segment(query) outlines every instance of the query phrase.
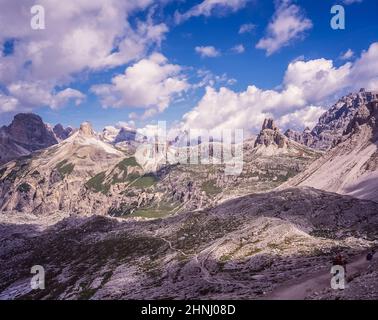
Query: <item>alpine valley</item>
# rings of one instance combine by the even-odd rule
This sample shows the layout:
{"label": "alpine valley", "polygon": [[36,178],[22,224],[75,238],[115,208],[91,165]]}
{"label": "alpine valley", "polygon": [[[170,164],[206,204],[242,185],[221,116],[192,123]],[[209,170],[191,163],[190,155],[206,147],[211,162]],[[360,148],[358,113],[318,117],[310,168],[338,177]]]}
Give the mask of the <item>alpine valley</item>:
{"label": "alpine valley", "polygon": [[[378,93],[362,90],[340,98],[321,118],[315,126],[302,132],[291,130],[282,133],[273,119],[265,119],[258,135],[230,145],[227,151],[221,141],[212,138],[207,147],[203,140],[193,144],[174,143],[185,137],[185,132],[166,144],[153,143],[132,127],[107,127],[97,134],[89,122],[82,123],[79,129],[47,125],[35,114],[17,114],[10,125],[0,128],[0,299],[378,299],[378,262],[373,260],[373,268],[367,268],[366,252],[378,244]],[[348,287],[344,290],[332,290],[329,284],[332,258],[341,252],[348,259]],[[225,175],[224,153],[242,149],[242,172],[238,175]],[[30,267],[41,264],[46,271],[46,289],[34,291],[30,286]],[[179,158],[176,162],[166,163],[166,153],[162,155],[155,151],[168,150],[198,158],[198,163],[193,164]]]}

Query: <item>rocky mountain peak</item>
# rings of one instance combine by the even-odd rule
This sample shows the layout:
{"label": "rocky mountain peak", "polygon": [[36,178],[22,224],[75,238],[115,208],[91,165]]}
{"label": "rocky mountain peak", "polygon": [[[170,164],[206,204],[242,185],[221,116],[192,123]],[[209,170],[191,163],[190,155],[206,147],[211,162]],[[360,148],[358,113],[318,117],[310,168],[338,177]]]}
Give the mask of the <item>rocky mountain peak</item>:
{"label": "rocky mountain peak", "polygon": [[269,118],[270,119],[265,119],[263,123],[262,130],[270,129],[271,130],[277,131],[279,130],[275,123],[273,119]]}
{"label": "rocky mountain peak", "polygon": [[9,126],[3,126],[0,130],[0,165],[19,157],[29,155],[31,152],[46,148],[58,143],[58,142],[49,126],[45,124],[39,116],[31,113],[20,113],[15,116],[12,122]]}
{"label": "rocky mountain peak", "polygon": [[135,129],[122,127],[119,132],[115,138],[114,143],[124,142],[135,141],[136,137],[136,131]]}
{"label": "rocky mountain peak", "polygon": [[66,139],[72,134],[73,130],[73,128],[71,127],[64,128],[62,124],[58,123],[60,124],[55,125],[53,129],[52,129],[58,141],[61,141]]}
{"label": "rocky mountain peak", "polygon": [[48,129],[42,120],[40,116],[30,113],[20,113],[15,116],[13,121],[9,126],[5,128],[6,133],[10,136],[12,140],[16,142],[24,148],[30,151],[33,151],[47,147],[57,143],[58,142],[53,135]]}
{"label": "rocky mountain peak", "polygon": [[378,132],[378,99],[377,101],[373,101],[367,104],[360,108],[353,119],[349,124],[346,130],[345,129],[345,134],[352,134],[359,130],[359,126],[366,125],[371,128],[371,129],[374,135]]}
{"label": "rocky mountain peak", "polygon": [[340,99],[326,112],[321,116],[317,124],[311,132],[307,127],[303,132],[298,132],[291,130],[289,130],[284,134],[290,139],[315,149],[328,150],[347,138],[351,131],[351,125],[354,121],[355,116],[365,110],[367,105],[374,101],[378,101],[378,92],[368,91],[363,88],[362,87],[358,93],[352,93],[345,96]]}
{"label": "rocky mountain peak", "polygon": [[94,132],[91,123],[87,122],[83,122],[80,126],[80,127],[79,131],[81,135],[88,137],[90,137],[94,136]]}
{"label": "rocky mountain peak", "polygon": [[99,134],[99,138],[103,141],[113,144],[118,144],[118,143],[135,141],[136,139],[137,133],[136,129],[129,127],[121,127],[121,128],[110,126],[108,126],[103,129],[102,133]]}
{"label": "rocky mountain peak", "polygon": [[283,148],[286,146],[287,138],[282,134],[280,132],[273,119],[265,119],[262,126],[262,129],[257,138],[255,142],[255,147],[261,146],[262,145],[267,147],[271,145],[276,146],[279,148]]}

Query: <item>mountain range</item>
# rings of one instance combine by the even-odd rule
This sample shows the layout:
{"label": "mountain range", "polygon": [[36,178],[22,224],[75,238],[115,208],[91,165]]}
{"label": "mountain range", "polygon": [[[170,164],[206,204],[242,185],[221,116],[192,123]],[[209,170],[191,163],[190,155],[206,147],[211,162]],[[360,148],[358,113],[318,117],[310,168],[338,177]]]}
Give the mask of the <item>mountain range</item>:
{"label": "mountain range", "polygon": [[302,132],[295,131],[290,129],[285,132],[286,136],[293,140],[315,149],[324,150],[326,151],[332,148],[342,141],[346,137],[345,133],[351,122],[359,111],[361,107],[373,101],[378,101],[378,93],[374,92],[369,92],[362,88],[358,93],[352,93],[341,98],[326,112],[321,116],[315,127],[311,131],[308,127]]}
{"label": "mountain range", "polygon": [[[378,299],[378,268],[366,269],[365,252],[378,245],[378,151],[378,93],[362,91],[343,97],[322,116],[313,130],[307,129],[302,133],[291,130],[281,133],[273,119],[265,119],[258,136],[243,141],[243,170],[239,176],[226,176],[222,161],[225,150],[220,142],[210,141],[210,152],[198,152],[198,146],[176,146],[171,151],[198,157],[198,164],[190,164],[180,159],[173,163],[166,164],[166,154],[155,159],[142,161],[146,152],[159,149],[162,145],[150,145],[138,140],[134,129],[108,127],[97,135],[87,121],[77,130],[60,126],[50,129],[35,115],[18,115],[10,126],[2,128],[1,153],[5,163],[0,168],[0,260],[0,299],[273,299],[277,298],[302,299]],[[348,288],[342,292],[329,289],[329,276],[332,258],[340,253],[346,256],[351,266]],[[34,291],[29,288],[30,264],[42,265],[49,270],[47,290]],[[15,151],[6,158],[7,150],[20,150],[19,154]],[[32,124],[23,122],[30,117]]]}
{"label": "mountain range", "polygon": [[362,105],[356,110],[354,118],[349,122],[343,133],[339,138],[341,142],[322,157],[313,163],[303,172],[281,187],[292,186],[310,186],[315,188],[342,194],[350,195],[354,197],[378,201],[378,127],[377,123],[378,117],[378,101],[373,101]]}

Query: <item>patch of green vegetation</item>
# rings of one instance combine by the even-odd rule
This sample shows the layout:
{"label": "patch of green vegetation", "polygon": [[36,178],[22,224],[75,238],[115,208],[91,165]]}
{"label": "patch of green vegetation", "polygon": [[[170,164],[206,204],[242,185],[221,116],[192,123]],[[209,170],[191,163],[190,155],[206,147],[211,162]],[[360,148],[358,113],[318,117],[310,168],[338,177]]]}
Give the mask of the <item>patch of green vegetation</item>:
{"label": "patch of green vegetation", "polygon": [[4,178],[7,180],[11,182],[12,184],[15,181],[18,175],[18,171],[14,169]]}
{"label": "patch of green vegetation", "polygon": [[68,160],[64,160],[57,164],[56,168],[62,177],[63,178],[67,175],[71,174],[74,168],[74,164],[68,162]]}
{"label": "patch of green vegetation", "polygon": [[96,175],[86,182],[86,187],[96,192],[101,192],[105,194],[109,192],[110,186],[111,185],[105,184],[104,185],[104,181],[106,177],[106,173],[104,172],[102,172]]}
{"label": "patch of green vegetation", "polygon": [[51,147],[45,150],[48,152],[46,152],[46,156],[50,156],[54,154],[58,149],[58,145],[57,147],[56,145]]}
{"label": "patch of green vegetation", "polygon": [[226,262],[230,260],[231,260],[232,256],[227,254],[225,254],[221,256],[219,260],[221,262]]}
{"label": "patch of green vegetation", "polygon": [[114,215],[114,213],[122,213],[117,216],[140,217],[154,219],[164,218],[169,216],[175,213],[175,210],[178,204],[175,202],[166,202],[162,201],[158,205],[154,205],[147,207],[142,207],[137,209],[131,214],[132,209],[137,207],[137,203],[127,206],[128,205],[122,206],[118,209],[113,209],[110,215]]}
{"label": "patch of green vegetation", "polygon": [[274,250],[283,250],[284,248],[283,249],[282,245],[277,244],[273,243],[269,243],[268,245],[267,243],[267,247]]}
{"label": "patch of green vegetation", "polygon": [[102,280],[100,288],[101,287],[103,287],[103,285],[104,285],[109,281],[113,274],[113,271],[109,271],[107,272],[106,272]]}
{"label": "patch of green vegetation", "polygon": [[127,175],[128,169],[128,167],[140,167],[135,158],[136,157],[130,157],[123,160],[114,167],[118,169],[122,172],[121,173],[117,175],[113,175],[112,180],[112,184],[123,183],[130,181],[132,181],[140,177],[140,175],[136,173]]}
{"label": "patch of green vegetation", "polygon": [[120,175],[113,175],[112,180],[112,184],[122,183],[131,182],[139,178],[140,176],[139,174],[135,173],[127,175],[127,171],[123,171],[122,173],[121,171],[121,178]]}
{"label": "patch of green vegetation", "polygon": [[22,193],[27,193],[31,190],[31,186],[27,183],[22,183],[22,184],[18,186],[17,190]]}
{"label": "patch of green vegetation", "polygon": [[254,248],[250,250],[246,256],[252,256],[257,254],[263,251],[262,249],[258,248]]}
{"label": "patch of green vegetation", "polygon": [[158,181],[157,177],[152,174],[146,174],[133,182],[132,185],[133,186],[141,188],[148,188],[154,185]]}
{"label": "patch of green vegetation", "polygon": [[82,292],[81,290],[80,295],[78,299],[81,300],[89,300],[97,291],[97,289],[93,289],[89,288],[85,287],[87,288],[82,288]]}
{"label": "patch of green vegetation", "polygon": [[337,238],[334,231],[326,229],[318,229],[311,231],[309,234],[312,236],[319,238],[332,239],[332,240],[337,239]]}
{"label": "patch of green vegetation", "polygon": [[158,206],[159,210],[162,210],[171,211],[178,205],[180,204],[176,202],[163,201],[161,202],[160,202]]}
{"label": "patch of green vegetation", "polygon": [[126,189],[123,193],[126,197],[135,197],[139,195],[133,190],[130,190]]}
{"label": "patch of green vegetation", "polygon": [[215,185],[215,180],[210,180],[205,182],[202,185],[202,190],[206,192],[207,195],[212,196],[213,196],[220,193],[223,190]]}
{"label": "patch of green vegetation", "polygon": [[127,176],[127,181],[131,182],[141,177],[139,176],[141,175],[134,173],[130,174]]}
{"label": "patch of green vegetation", "polygon": [[123,160],[119,163],[117,165],[118,168],[124,171],[126,171],[129,166],[134,167],[140,167],[140,166],[137,162],[135,157],[131,157]]}

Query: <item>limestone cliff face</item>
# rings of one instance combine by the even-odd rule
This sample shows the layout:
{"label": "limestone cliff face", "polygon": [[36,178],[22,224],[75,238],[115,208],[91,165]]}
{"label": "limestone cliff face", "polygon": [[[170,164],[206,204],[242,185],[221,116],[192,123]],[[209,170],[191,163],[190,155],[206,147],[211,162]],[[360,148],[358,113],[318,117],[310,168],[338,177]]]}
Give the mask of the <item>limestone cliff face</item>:
{"label": "limestone cliff face", "polygon": [[80,132],[80,134],[86,137],[90,137],[94,136],[94,132],[92,127],[90,123],[89,122],[85,122],[81,124],[79,132]]}
{"label": "limestone cliff face", "polygon": [[358,198],[374,200],[378,203],[378,101],[373,101],[359,107],[354,116],[347,125],[343,136],[334,148],[330,150],[321,158],[310,165],[308,169],[295,177],[282,187],[288,186],[310,186],[319,189],[336,193],[350,195]]}
{"label": "limestone cliff face", "polygon": [[300,132],[295,130],[289,129],[283,134],[291,140],[297,142],[306,146],[310,146],[313,145],[315,139],[316,139],[311,133],[310,127],[309,129],[307,126],[303,132]]}
{"label": "limestone cliff face", "polygon": [[[238,176],[227,176],[221,160],[225,149],[220,142],[213,142],[209,154],[201,148],[201,164],[188,166],[185,162],[174,164],[158,163],[158,169],[151,171],[138,160],[137,153],[131,153],[133,146],[129,146],[128,152],[121,152],[118,145],[105,142],[95,134],[90,123],[86,122],[81,125],[79,130],[57,145],[41,151],[31,157],[10,162],[0,168],[0,212],[17,212],[48,215],[58,212],[64,214],[99,214],[119,216],[133,215],[138,216],[159,216],[176,214],[183,211],[207,208],[231,197],[273,189],[293,175],[304,170],[320,153],[290,141],[280,133],[272,120],[266,120],[260,138],[269,146],[259,145],[254,149],[254,141],[245,141],[243,146],[244,152],[242,173]],[[199,150],[194,146],[175,151],[180,154],[189,154],[192,159]]]}
{"label": "limestone cliff face", "polygon": [[64,128],[62,124],[58,123],[60,124],[55,125],[53,129],[55,136],[58,141],[62,141],[68,138],[73,132],[74,131],[72,127],[70,127]]}
{"label": "limestone cliff face", "polygon": [[326,151],[334,147],[339,143],[348,138],[348,134],[350,134],[350,125],[356,115],[362,112],[370,102],[378,101],[378,92],[370,92],[362,89],[357,93],[352,93],[343,97],[325,113],[320,118],[317,124],[311,132],[307,127],[303,132],[299,132],[292,130],[285,131],[285,136],[292,140],[310,147],[313,148]]}
{"label": "limestone cliff face", "polygon": [[279,148],[283,148],[287,147],[287,137],[286,137],[282,134],[280,132],[273,119],[265,119],[263,124],[262,129],[257,138],[255,142],[255,147],[259,147],[257,146],[262,145],[268,147],[272,145],[277,147]]}
{"label": "limestone cliff face", "polygon": [[[17,211],[49,214],[60,211],[73,212],[75,208],[84,212],[88,212],[88,204],[80,193],[85,191],[85,183],[91,178],[120,162],[125,155],[111,146],[101,141],[96,137],[90,124],[84,122],[78,131],[57,145],[34,153],[31,157],[18,159],[9,162],[0,168],[0,211]],[[97,200],[94,196],[89,202]]]}
{"label": "limestone cliff face", "polygon": [[53,133],[46,126],[38,115],[21,113],[15,116],[13,121],[9,126],[5,126],[0,129],[0,165],[19,157],[27,155],[34,151],[46,148],[58,143],[58,142]]}

